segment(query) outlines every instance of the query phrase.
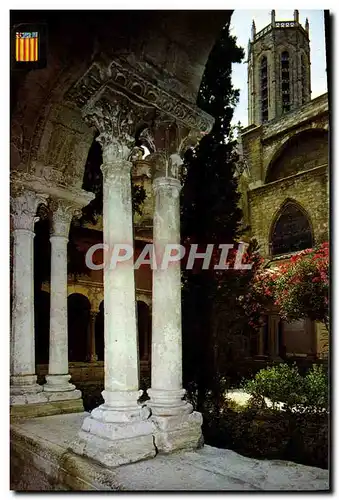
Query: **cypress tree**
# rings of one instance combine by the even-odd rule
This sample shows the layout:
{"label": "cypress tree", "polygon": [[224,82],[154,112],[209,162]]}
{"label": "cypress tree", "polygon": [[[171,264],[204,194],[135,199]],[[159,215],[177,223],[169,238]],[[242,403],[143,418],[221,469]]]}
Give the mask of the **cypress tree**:
{"label": "cypress tree", "polygon": [[[215,249],[220,244],[231,244],[239,239],[242,213],[238,205],[240,196],[237,190],[237,179],[235,175],[238,158],[237,145],[231,124],[234,109],[239,97],[239,91],[232,86],[232,63],[240,63],[245,55],[243,49],[237,46],[236,37],[229,34],[229,23],[223,29],[220,37],[210,55],[199,92],[198,106],[214,117],[215,122],[211,132],[203,137],[195,150],[186,152],[186,175],[181,195],[181,226],[182,244],[187,245],[197,243],[199,251],[205,251],[207,244],[213,243]],[[214,387],[216,379],[227,372],[226,367],[228,345],[232,336],[243,334],[247,327],[242,308],[237,299],[250,279],[251,272],[202,270],[199,263],[191,270],[186,270],[184,262],[182,272],[184,381],[187,388],[193,381],[198,387],[198,409],[202,409],[206,391]]]}

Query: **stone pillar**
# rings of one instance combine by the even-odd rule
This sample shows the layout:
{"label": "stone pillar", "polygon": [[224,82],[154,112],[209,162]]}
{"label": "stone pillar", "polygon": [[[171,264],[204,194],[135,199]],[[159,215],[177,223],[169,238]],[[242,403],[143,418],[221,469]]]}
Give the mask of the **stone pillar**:
{"label": "stone pillar", "polygon": [[95,328],[98,311],[92,311],[91,309],[90,314],[88,329],[88,361],[91,362],[96,362],[98,359],[96,352],[96,351]]}
{"label": "stone pillar", "polygon": [[67,310],[67,245],[70,226],[73,215],[79,210],[79,206],[67,200],[61,199],[53,199],[50,205],[51,211],[51,229],[50,233],[51,251],[51,270],[50,293],[50,339],[48,375],[46,375],[46,383],[44,386],[44,390],[50,401],[69,400],[80,400],[78,403],[82,408],[81,393],[74,385],[69,383],[70,377],[68,363],[68,319]]}
{"label": "stone pillar", "polygon": [[280,319],[279,315],[274,314],[270,314],[268,318],[269,324],[268,322],[269,334],[269,353],[271,358],[274,359],[280,359],[279,354],[279,323]]}
{"label": "stone pillar", "polygon": [[261,326],[259,330],[259,337],[258,348],[258,352],[259,356],[263,356],[264,354],[264,331],[265,327],[263,326]]}
{"label": "stone pillar", "polygon": [[[132,257],[116,265],[112,265],[111,256],[118,244],[129,245],[133,250],[133,229],[131,183],[131,164],[129,157],[134,140],[132,128],[136,126],[137,118],[134,114],[130,103],[124,103],[121,95],[113,105],[106,102],[98,103],[90,118],[102,132],[97,140],[101,143],[103,154],[103,229],[104,243],[107,249],[104,253],[104,295],[105,311],[104,324],[105,346],[105,387],[102,393],[105,402],[97,408],[84,420],[78,442],[73,445],[73,451],[95,459],[108,466],[116,466],[155,456],[152,432],[152,424],[149,419],[150,411],[145,405],[141,405],[137,402],[143,392],[139,388],[139,369],[135,299],[134,263]],[[102,121],[101,116],[106,116],[108,120]]]}
{"label": "stone pillar", "polygon": [[169,452],[180,449],[189,449],[196,448],[202,444],[202,435],[201,431],[202,417],[200,413],[194,412],[191,404],[184,400],[185,391],[182,386],[182,343],[181,320],[181,268],[180,261],[172,262],[162,270],[161,261],[167,244],[180,244],[180,224],[179,195],[181,186],[178,178],[178,165],[173,155],[167,159],[163,154],[154,158],[159,171],[153,182],[155,198],[153,233],[153,241],[155,252],[156,265],[153,270],[152,315],[152,386],[147,392],[151,399],[147,403],[152,412],[152,420],[154,427],[155,445],[160,452]]}
{"label": "stone pillar", "polygon": [[21,405],[31,403],[45,403],[46,399],[41,386],[36,383],[35,364],[34,298],[34,272],[33,259],[34,248],[33,244],[34,236],[34,224],[36,220],[36,213],[39,203],[47,201],[42,197],[37,195],[34,191],[12,187],[11,205],[13,248],[12,295],[11,344],[11,355],[10,366],[11,370],[10,387],[10,405]]}

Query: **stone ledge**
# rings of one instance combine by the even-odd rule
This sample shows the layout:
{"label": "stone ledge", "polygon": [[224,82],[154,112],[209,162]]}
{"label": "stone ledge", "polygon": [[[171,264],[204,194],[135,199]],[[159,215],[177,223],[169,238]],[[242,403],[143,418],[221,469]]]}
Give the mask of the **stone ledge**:
{"label": "stone ledge", "polygon": [[15,421],[18,419],[27,418],[29,419],[37,417],[56,415],[60,414],[79,413],[84,411],[83,403],[82,399],[75,399],[71,400],[55,401],[51,402],[38,404],[31,404],[19,405],[11,406],[10,413],[11,420]]}
{"label": "stone ledge", "polygon": [[12,425],[11,436],[11,489],[17,491],[188,491],[329,491],[329,471],[278,460],[260,460],[244,457],[230,450],[213,448],[208,445],[197,451],[175,453],[170,455],[157,455],[155,458],[113,468],[104,467],[93,460],[76,455],[68,450],[68,446],[76,437],[84,418],[88,413],[51,416],[22,421]]}

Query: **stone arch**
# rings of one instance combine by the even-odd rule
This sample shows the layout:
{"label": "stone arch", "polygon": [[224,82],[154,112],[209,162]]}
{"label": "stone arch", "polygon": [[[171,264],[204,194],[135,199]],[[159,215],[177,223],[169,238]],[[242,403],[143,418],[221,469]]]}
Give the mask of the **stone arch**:
{"label": "stone arch", "polygon": [[[232,11],[225,11],[216,17],[213,13],[183,13],[179,16],[173,12],[132,13],[116,12],[109,13],[71,12],[67,15],[36,11],[34,15],[34,22],[46,22],[49,27],[49,45],[48,64],[45,68],[25,73],[24,78],[17,73],[11,80],[11,169],[45,178],[51,184],[81,187],[84,165],[93,137],[93,132],[83,121],[80,110],[88,98],[100,91],[103,81],[113,78],[116,84],[135,94],[140,99],[145,97],[151,103],[155,97],[154,90],[149,90],[143,79],[127,76],[126,68],[121,72],[121,61],[127,68],[134,68],[153,82],[160,80],[168,90],[190,102],[195,104],[206,62],[219,32],[225,24],[229,23]],[[201,115],[198,122],[204,130],[210,127],[210,119]],[[178,109],[173,114],[181,119],[185,114],[191,123],[190,111]],[[11,14],[12,25],[22,21],[20,11]],[[162,74],[174,75],[165,79]],[[89,35],[83,38],[84,31]]]}
{"label": "stone arch", "polygon": [[[41,175],[42,161],[55,127],[56,123],[75,133],[80,127],[80,131],[93,134],[82,120],[80,110],[68,106],[65,101],[64,96],[70,86],[84,74],[87,68],[87,64],[85,60],[61,64],[58,54],[53,50],[49,50],[49,62],[47,67],[36,72],[32,71],[27,74],[24,81],[17,79],[13,75],[13,92],[17,98],[12,110],[11,125],[11,170],[17,170]],[[82,146],[82,139],[78,145]],[[80,147],[77,152],[82,153]]]}
{"label": "stone arch", "polygon": [[305,129],[297,133],[287,137],[281,142],[269,161],[266,171],[265,183],[272,182],[309,169],[314,168],[323,164],[328,163],[328,132],[324,128],[315,127]]}
{"label": "stone arch", "polygon": [[296,201],[288,198],[282,205],[275,215],[271,227],[269,238],[269,244],[271,256],[286,254],[312,247],[314,242],[314,234],[311,220],[307,211]]}
{"label": "stone arch", "polygon": [[79,293],[72,293],[68,298],[68,348],[69,362],[85,362],[87,355],[87,346],[88,332],[90,317],[90,301],[86,296]]}
{"label": "stone arch", "polygon": [[31,149],[29,163],[29,171],[33,174],[50,182],[67,187],[72,186],[76,188],[82,187],[86,159],[93,140],[94,131],[89,128],[83,120],[79,109],[73,108],[69,106],[64,101],[50,104],[48,115],[38,131],[35,141]]}
{"label": "stone arch", "polygon": [[151,292],[150,292],[146,290],[137,289],[136,292],[136,299],[137,301],[141,301],[147,304],[151,310],[152,304],[152,299]]}
{"label": "stone arch", "polygon": [[68,297],[74,294],[77,294],[82,295],[87,298],[90,303],[91,301],[91,293],[90,286],[86,286],[85,284],[79,283],[74,283],[70,284],[69,282],[67,289],[67,293]]}

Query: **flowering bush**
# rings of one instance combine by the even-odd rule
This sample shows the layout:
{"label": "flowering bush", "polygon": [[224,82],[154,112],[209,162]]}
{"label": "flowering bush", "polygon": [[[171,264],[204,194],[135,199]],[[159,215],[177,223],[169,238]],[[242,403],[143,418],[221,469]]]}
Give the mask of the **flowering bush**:
{"label": "flowering bush", "polygon": [[250,326],[256,328],[260,326],[262,314],[264,313],[273,306],[275,299],[275,284],[278,274],[278,270],[266,269],[258,267],[251,281],[248,293],[244,296],[240,296],[238,300],[241,302],[248,317]]}
{"label": "flowering bush", "polygon": [[326,242],[313,249],[306,249],[292,256],[287,263],[281,265],[274,269],[259,269],[255,274],[251,282],[249,291],[246,296],[240,298],[251,323],[257,327],[260,323],[260,315],[273,305],[277,306],[281,317],[291,321],[303,318],[324,322],[327,329],[329,321],[328,302],[329,280],[329,244]]}
{"label": "flowering bush", "polygon": [[279,276],[275,284],[275,304],[279,307],[281,316],[286,319],[295,320],[308,317],[310,319],[324,322],[328,329],[328,300],[329,278],[329,250],[328,241],[314,249],[307,249],[291,257],[290,261],[281,267]]}

